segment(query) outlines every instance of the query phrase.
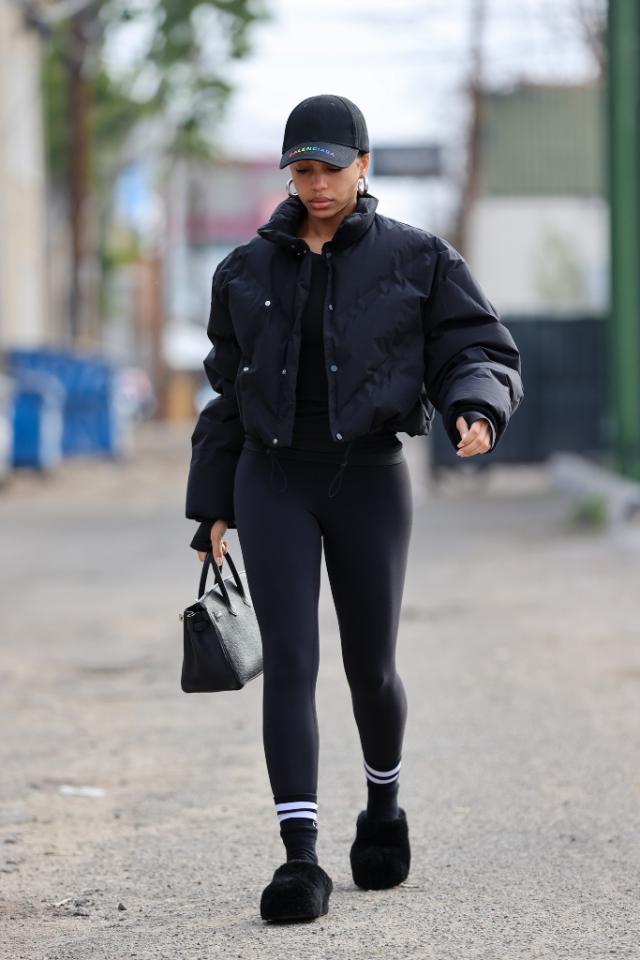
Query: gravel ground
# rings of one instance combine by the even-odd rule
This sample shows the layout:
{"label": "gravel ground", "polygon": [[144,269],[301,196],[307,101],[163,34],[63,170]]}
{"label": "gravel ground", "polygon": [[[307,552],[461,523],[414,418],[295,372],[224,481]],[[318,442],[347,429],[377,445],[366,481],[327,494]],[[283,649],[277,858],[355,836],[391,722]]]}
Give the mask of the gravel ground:
{"label": "gravel ground", "polygon": [[[391,891],[363,892],[352,883],[347,855],[366,790],[325,569],[319,618],[323,635],[317,705],[321,732],[319,857],[334,882],[329,914],[310,924],[265,925],[257,912],[260,893],[283,858],[261,745],[261,679],[238,692],[187,696],[180,691],[181,635],[178,613],[194,597],[200,565],[188,544],[194,524],[182,518],[190,426],[146,425],[140,429],[136,455],[126,464],[67,462],[47,481],[24,472],[0,492],[2,633],[0,698],[5,735],[0,739],[0,956],[9,960],[199,960],[222,958],[512,960],[640,957],[639,883],[640,769],[638,738],[640,675],[638,575],[640,532],[632,528],[615,534],[581,529],[569,523],[571,501],[550,488],[544,468],[492,468],[480,476],[464,468],[435,488],[428,480],[423,460],[429,442],[402,436],[412,469],[416,511],[397,658],[410,702],[400,790],[412,837],[412,868],[408,881]],[[231,552],[241,558],[235,533],[229,532]]]}

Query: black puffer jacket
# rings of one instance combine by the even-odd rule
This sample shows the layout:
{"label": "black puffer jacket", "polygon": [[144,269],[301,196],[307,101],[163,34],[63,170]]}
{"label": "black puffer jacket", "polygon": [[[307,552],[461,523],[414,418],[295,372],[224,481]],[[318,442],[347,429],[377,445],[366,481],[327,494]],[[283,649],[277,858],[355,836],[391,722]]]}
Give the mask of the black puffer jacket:
{"label": "black puffer jacket", "polygon": [[[345,444],[383,424],[385,428],[415,436],[430,433],[434,407],[439,411],[454,448],[460,439],[455,423],[458,414],[473,411],[472,420],[485,416],[495,428],[494,448],[523,397],[519,353],[512,336],[478,286],[458,252],[443,239],[421,229],[376,213],[378,199],[369,194],[358,197],[356,210],[342,220],[331,241],[322,246],[329,274],[324,315],[324,347],[329,385],[329,421],[336,444]],[[235,528],[233,497],[234,475],[246,430],[273,450],[290,445],[294,421],[296,380],[301,339],[300,318],[309,289],[311,262],[308,245],[296,233],[306,210],[297,196],[284,199],[253,238],[231,251],[218,265],[213,276],[211,308],[207,332],[213,346],[204,361],[205,372],[218,395],[203,408],[192,434],[192,455],[187,486],[186,517],[205,523],[207,534],[212,520],[222,518]],[[201,531],[190,545],[203,549]]]}

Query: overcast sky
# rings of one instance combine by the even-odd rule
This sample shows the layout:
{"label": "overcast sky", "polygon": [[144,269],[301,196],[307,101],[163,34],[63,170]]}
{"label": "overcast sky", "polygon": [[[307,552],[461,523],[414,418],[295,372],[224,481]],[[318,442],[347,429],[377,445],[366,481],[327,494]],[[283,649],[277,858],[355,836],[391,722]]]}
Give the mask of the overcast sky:
{"label": "overcast sky", "polygon": [[[469,62],[471,0],[320,0],[270,0],[274,20],[252,28],[253,53],[244,61],[232,64],[230,77],[236,88],[219,135],[225,149],[242,155],[255,152],[280,154],[286,115],[301,99],[320,93],[344,94],[358,104],[366,117],[373,150],[376,142],[438,140],[454,138],[460,127],[462,100],[460,91]],[[586,80],[594,75],[594,64],[572,16],[578,0],[487,0],[488,16],[484,42],[488,81],[499,86],[522,78],[541,82]]]}

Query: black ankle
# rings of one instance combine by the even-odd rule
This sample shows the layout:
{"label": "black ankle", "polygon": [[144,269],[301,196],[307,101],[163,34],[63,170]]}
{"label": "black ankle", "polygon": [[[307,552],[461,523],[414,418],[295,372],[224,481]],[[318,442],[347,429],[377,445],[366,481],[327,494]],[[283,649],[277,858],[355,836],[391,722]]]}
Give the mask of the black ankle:
{"label": "black ankle", "polygon": [[319,863],[316,851],[317,828],[311,825],[308,820],[299,821],[294,818],[283,821],[280,828],[280,834],[286,849],[287,861],[294,860],[303,860],[314,863]]}
{"label": "black ankle", "polygon": [[388,784],[377,784],[370,781],[367,782],[368,797],[367,806],[367,818],[374,820],[393,820],[397,818],[399,814],[398,796],[399,788],[399,781]]}

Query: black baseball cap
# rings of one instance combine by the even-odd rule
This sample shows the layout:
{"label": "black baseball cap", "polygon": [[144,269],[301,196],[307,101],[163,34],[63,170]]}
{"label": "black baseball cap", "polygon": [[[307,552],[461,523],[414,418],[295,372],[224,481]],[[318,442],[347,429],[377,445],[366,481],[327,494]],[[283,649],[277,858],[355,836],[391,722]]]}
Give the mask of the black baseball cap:
{"label": "black baseball cap", "polygon": [[369,142],[366,122],[360,109],[346,97],[324,94],[307,98],[294,107],[286,122],[279,169],[299,159],[319,160],[340,167],[350,166],[360,151],[369,152]]}

